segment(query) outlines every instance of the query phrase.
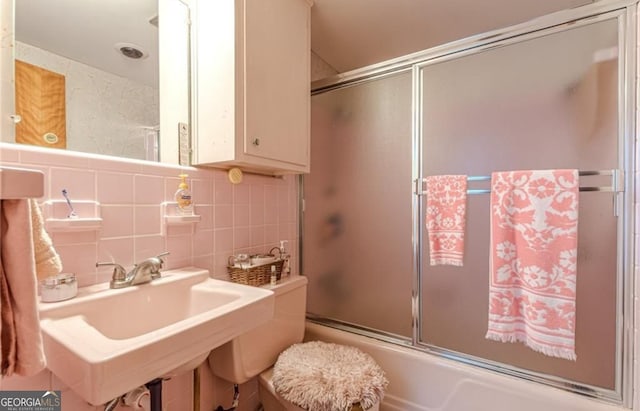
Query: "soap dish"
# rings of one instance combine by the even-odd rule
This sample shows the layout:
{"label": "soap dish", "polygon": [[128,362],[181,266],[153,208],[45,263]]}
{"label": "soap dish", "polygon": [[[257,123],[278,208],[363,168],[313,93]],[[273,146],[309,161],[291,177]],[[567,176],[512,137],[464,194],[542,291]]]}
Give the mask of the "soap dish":
{"label": "soap dish", "polygon": [[70,299],[76,296],[78,291],[77,282],[75,274],[69,273],[62,273],[57,275],[48,277],[39,282],[40,288],[40,298],[42,302],[56,302]]}

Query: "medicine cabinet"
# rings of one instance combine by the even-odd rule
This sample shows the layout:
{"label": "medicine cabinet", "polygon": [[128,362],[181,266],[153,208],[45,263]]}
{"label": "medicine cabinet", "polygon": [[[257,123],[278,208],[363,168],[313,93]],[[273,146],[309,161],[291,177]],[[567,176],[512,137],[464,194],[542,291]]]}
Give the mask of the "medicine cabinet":
{"label": "medicine cabinet", "polygon": [[196,57],[193,62],[194,108],[192,147],[192,164],[227,168],[237,166],[247,170],[270,174],[303,173],[309,171],[310,75],[310,0],[274,0],[267,2],[256,0],[216,1],[200,0],[196,2],[193,25],[193,45]]}

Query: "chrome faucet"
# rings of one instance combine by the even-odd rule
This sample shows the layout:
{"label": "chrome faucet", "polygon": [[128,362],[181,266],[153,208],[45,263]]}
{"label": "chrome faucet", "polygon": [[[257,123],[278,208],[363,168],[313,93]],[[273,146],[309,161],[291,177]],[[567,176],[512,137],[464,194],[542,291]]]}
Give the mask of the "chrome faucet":
{"label": "chrome faucet", "polygon": [[115,289],[122,288],[134,285],[146,283],[161,277],[160,269],[162,268],[164,261],[161,257],[170,254],[166,252],[153,257],[151,257],[137,264],[135,264],[133,269],[128,274],[126,271],[121,265],[111,262],[97,262],[95,267],[104,266],[114,266],[112,277],[110,284],[110,288]]}

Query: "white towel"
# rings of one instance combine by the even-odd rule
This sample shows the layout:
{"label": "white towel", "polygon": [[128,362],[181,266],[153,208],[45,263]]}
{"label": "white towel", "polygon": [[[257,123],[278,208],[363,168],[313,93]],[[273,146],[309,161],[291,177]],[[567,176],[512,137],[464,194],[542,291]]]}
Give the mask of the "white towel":
{"label": "white towel", "polygon": [[44,227],[44,221],[40,207],[34,199],[30,199],[29,202],[31,215],[32,231],[36,276],[40,280],[50,276],[54,276],[58,274],[62,271],[62,264],[59,256],[54,247],[51,239]]}

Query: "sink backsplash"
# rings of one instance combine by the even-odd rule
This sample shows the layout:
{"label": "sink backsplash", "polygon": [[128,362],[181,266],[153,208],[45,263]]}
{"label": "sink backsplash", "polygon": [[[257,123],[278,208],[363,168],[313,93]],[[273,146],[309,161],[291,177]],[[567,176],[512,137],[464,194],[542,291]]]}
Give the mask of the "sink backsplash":
{"label": "sink backsplash", "polygon": [[[38,169],[45,173],[45,196],[37,201],[63,200],[62,189],[66,189],[72,201],[94,201],[99,203],[102,225],[99,229],[82,231],[58,231],[50,233],[62,260],[65,272],[76,273],[80,287],[108,281],[111,275],[110,268],[95,268],[95,261],[115,261],[129,269],[137,262],[167,250],[171,253],[166,259],[165,269],[193,265],[210,270],[215,278],[227,279],[226,265],[229,255],[240,253],[262,253],[279,244],[280,240],[288,240],[288,250],[292,257],[292,273],[298,272],[297,203],[297,176],[286,176],[282,179],[265,176],[246,175],[242,184],[233,185],[228,181],[226,172],[222,170],[172,166],[72,152],[0,143],[0,164]],[[187,172],[196,213],[201,216],[200,221],[194,224],[167,226],[166,236],[162,236],[161,202],[173,201],[181,172]]]}

